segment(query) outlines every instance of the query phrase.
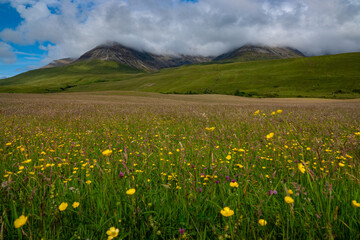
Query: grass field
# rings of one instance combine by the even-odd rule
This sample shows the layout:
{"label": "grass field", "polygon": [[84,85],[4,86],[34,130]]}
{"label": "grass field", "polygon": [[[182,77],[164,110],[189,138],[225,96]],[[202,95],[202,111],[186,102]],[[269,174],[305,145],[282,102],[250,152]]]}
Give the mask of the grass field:
{"label": "grass field", "polygon": [[127,92],[94,92],[88,93],[27,94],[0,94],[0,183],[0,239],[360,239],[360,100],[293,99],[260,99],[218,95],[180,95]]}
{"label": "grass field", "polygon": [[30,71],[8,79],[0,80],[0,92],[66,92],[105,91],[118,90],[169,93],[196,94],[207,94],[211,93],[255,97],[292,97],[343,98],[360,98],[360,53],[349,53],[335,55],[289,59],[245,62],[239,61],[222,63],[217,62],[195,65],[186,65],[176,68],[163,69],[159,72],[147,73],[113,62],[79,62],[73,65],[56,68]]}

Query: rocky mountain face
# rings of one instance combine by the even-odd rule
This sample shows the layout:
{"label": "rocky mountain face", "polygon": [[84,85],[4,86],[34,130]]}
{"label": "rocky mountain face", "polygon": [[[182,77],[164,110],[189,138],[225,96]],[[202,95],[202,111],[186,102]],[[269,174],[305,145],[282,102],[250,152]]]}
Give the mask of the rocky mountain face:
{"label": "rocky mountain face", "polygon": [[148,71],[153,71],[158,70],[164,68],[182,66],[180,65],[207,62],[211,61],[213,59],[210,57],[193,56],[181,55],[177,56],[167,55],[158,55],[129,48],[117,43],[113,43],[111,44],[101,45],[87,52],[81,56],[77,61],[89,61],[93,60],[114,61],[131,66],[138,69]]}
{"label": "rocky mountain face", "polygon": [[214,57],[193,56],[187,55],[158,55],[143,51],[139,51],[122,45],[115,42],[100,45],[85,53],[76,60],[69,58],[56,60],[41,68],[46,68],[62,66],[73,63],[73,62],[97,60],[106,61],[113,61],[130,66],[140,70],[149,71],[156,71],[164,68],[175,67],[187,64],[192,64],[216,61],[228,61],[232,60],[251,61],[275,59],[295,58],[304,56],[300,51],[287,47],[274,47],[254,45],[245,45],[239,48],[214,58]]}
{"label": "rocky mountain face", "polygon": [[41,69],[47,68],[51,68],[55,67],[64,66],[70,64],[76,60],[77,59],[69,58],[65,58],[61,59],[55,60],[48,64],[40,68],[43,68]]}
{"label": "rocky mountain face", "polygon": [[280,59],[293,58],[304,57],[304,55],[298,50],[287,47],[274,47],[254,45],[244,45],[244,46],[214,58],[214,61],[222,61],[229,60],[240,59],[244,61],[265,60],[276,59]]}

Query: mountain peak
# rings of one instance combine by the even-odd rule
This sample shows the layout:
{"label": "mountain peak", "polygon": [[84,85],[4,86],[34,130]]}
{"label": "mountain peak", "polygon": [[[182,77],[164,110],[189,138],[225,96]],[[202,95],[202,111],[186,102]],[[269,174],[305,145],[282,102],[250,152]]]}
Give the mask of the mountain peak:
{"label": "mountain peak", "polygon": [[119,63],[128,65],[136,68],[140,70],[151,71],[158,70],[164,68],[180,66],[186,64],[192,64],[196,63],[209,62],[212,58],[207,57],[179,55],[180,56],[163,55],[159,55],[150,53],[143,51],[139,51],[132,48],[126,47],[119,43],[115,42],[108,42],[98,46],[82,55],[78,60],[79,61],[104,60],[102,61],[115,61]]}
{"label": "mountain peak", "polygon": [[274,47],[262,45],[247,44],[243,46],[234,50],[228,52],[219,56],[214,59],[216,61],[222,61],[236,59],[240,59],[244,61],[264,60],[277,59],[296,58],[305,56],[299,51],[295,49],[288,47]]}

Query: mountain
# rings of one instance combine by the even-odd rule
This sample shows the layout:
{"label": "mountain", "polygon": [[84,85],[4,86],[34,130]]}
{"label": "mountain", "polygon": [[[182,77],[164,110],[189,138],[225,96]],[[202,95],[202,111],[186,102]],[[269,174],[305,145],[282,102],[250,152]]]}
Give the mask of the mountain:
{"label": "mountain", "polygon": [[77,61],[87,61],[96,60],[109,61],[113,61],[133,67],[140,70],[150,71],[154,71],[159,70],[163,68],[175,67],[180,66],[186,64],[193,64],[197,63],[210,62],[212,57],[193,56],[183,55],[160,55],[149,53],[144,51],[140,51],[127,47],[115,42],[111,43],[105,44],[98,46],[82,55]]}
{"label": "mountain", "polygon": [[64,66],[70,64],[76,60],[77,59],[71,58],[65,58],[61,59],[55,60],[48,64],[40,68],[42,68],[42,69],[46,68],[50,68]]}
{"label": "mountain", "polygon": [[275,47],[256,45],[245,45],[243,46],[214,58],[214,61],[227,61],[231,60],[250,61],[268,60],[275,59],[282,59],[293,58],[304,57],[304,55],[299,51],[295,49],[287,47]]}
{"label": "mountain", "polygon": [[298,50],[287,47],[274,47],[255,45],[245,45],[239,48],[216,57],[209,57],[185,55],[161,55],[133,49],[122,45],[116,42],[110,42],[98,46],[85,53],[77,59],[67,58],[56,60],[41,68],[49,68],[63,66],[77,62],[97,60],[104,61],[114,61],[118,63],[130,66],[139,70],[148,72],[157,71],[164,68],[175,67],[187,64],[207,63],[217,61],[254,61],[276,59],[281,59],[303,57],[304,55]]}

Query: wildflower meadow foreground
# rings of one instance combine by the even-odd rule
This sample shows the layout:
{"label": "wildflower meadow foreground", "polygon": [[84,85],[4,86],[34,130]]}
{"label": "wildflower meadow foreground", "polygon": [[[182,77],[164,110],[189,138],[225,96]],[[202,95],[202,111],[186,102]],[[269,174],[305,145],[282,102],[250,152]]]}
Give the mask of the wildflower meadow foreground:
{"label": "wildflower meadow foreground", "polygon": [[83,94],[19,95],[1,94],[0,99],[0,180],[0,239],[360,239],[360,102],[356,100],[339,101],[333,100],[322,100],[250,99],[226,96],[184,96],[152,94],[139,96]]}

